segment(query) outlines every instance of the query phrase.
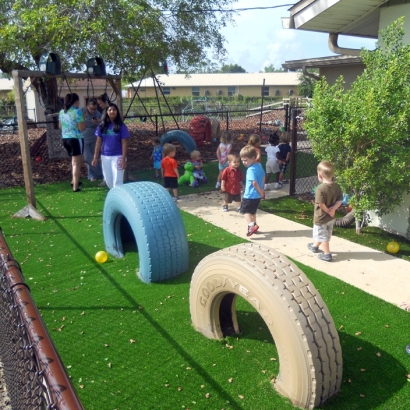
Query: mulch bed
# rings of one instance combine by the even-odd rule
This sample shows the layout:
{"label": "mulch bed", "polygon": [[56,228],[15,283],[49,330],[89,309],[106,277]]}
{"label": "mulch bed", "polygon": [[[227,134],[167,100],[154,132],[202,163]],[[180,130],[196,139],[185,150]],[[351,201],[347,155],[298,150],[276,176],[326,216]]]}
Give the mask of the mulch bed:
{"label": "mulch bed", "polygon": [[[28,136],[31,152],[31,161],[33,180],[35,184],[65,181],[69,181],[71,177],[70,159],[50,159],[46,142],[40,144],[40,139],[45,131],[44,127],[28,129]],[[152,138],[156,136],[154,124],[149,122],[141,123],[136,121],[127,125],[130,130],[132,136],[129,143],[128,162],[129,171],[134,172],[152,168],[152,162],[150,158],[152,151]],[[13,134],[0,134],[0,156],[1,160],[0,175],[0,187],[11,186],[24,186],[24,179],[19,138],[18,133]],[[229,129],[233,137],[233,152],[239,153],[240,149],[245,145],[249,135],[259,128],[260,116],[255,116],[238,119],[231,119],[229,123]],[[271,126],[272,121],[279,119],[284,123],[284,111],[274,111],[263,115],[262,129],[266,134],[278,130],[279,126]],[[205,142],[203,146],[199,148],[203,161],[207,162],[216,160],[216,151],[219,141]],[[175,143],[177,148],[176,157],[179,163],[184,163],[191,158],[180,143]],[[165,123],[167,131],[176,128],[176,123]],[[186,131],[189,124],[185,123],[179,123],[180,129]],[[87,171],[84,165],[81,177],[86,179]],[[222,131],[227,125],[223,120],[220,124]],[[244,140],[238,140],[241,134],[245,136]],[[267,139],[263,139],[263,143],[267,143]],[[266,132],[267,126],[271,130]]]}

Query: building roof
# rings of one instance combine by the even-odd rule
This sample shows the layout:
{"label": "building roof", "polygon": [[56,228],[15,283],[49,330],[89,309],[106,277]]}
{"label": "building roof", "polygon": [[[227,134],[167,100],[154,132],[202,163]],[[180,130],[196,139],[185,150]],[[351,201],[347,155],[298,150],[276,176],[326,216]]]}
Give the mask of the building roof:
{"label": "building roof", "polygon": [[1,78],[0,79],[0,91],[8,91],[13,90],[14,86],[14,82],[13,79]]}
{"label": "building roof", "polygon": [[287,28],[330,33],[334,33],[378,39],[380,15],[380,8],[388,0],[366,0],[362,1],[354,0],[301,0],[289,9],[290,13],[290,17],[282,18],[283,27]]}
{"label": "building roof", "polygon": [[304,67],[316,68],[333,66],[350,65],[362,65],[363,63],[362,58],[357,56],[341,55],[336,55],[334,56],[307,59],[299,60],[295,60],[287,61],[281,66],[285,69],[290,70],[294,70],[301,69]]}
{"label": "building roof", "polygon": [[[277,72],[273,73],[228,73],[218,74],[191,74],[187,76],[183,74],[157,75],[157,78],[163,87],[182,87],[221,86],[262,86],[265,78],[265,86],[297,86],[299,83],[299,73],[287,72]],[[153,87],[153,78],[146,78],[141,83],[140,88]],[[131,83],[124,86],[128,88],[132,87]],[[139,81],[133,83],[136,88],[139,83]]]}

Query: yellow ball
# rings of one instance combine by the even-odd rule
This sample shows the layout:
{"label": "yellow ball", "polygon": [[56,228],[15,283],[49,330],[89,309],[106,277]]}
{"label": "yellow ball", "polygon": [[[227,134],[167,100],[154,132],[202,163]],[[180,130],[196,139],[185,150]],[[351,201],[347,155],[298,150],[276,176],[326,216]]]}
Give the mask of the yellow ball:
{"label": "yellow ball", "polygon": [[104,251],[98,251],[95,256],[95,260],[99,263],[105,263],[107,261],[108,257],[107,253]]}
{"label": "yellow ball", "polygon": [[388,243],[386,248],[389,253],[396,254],[400,249],[400,247],[398,243],[394,241],[392,241]]}

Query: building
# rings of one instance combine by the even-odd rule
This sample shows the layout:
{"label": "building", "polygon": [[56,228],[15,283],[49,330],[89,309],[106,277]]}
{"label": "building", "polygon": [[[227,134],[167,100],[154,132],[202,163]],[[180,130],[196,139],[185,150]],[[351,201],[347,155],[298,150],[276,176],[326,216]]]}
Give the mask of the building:
{"label": "building", "polygon": [[[273,73],[225,73],[203,74],[172,74],[168,75],[162,74],[157,76],[163,92],[167,96],[200,97],[206,96],[213,97],[234,97],[240,95],[244,97],[277,97],[282,98],[291,95],[298,96],[299,73],[285,72],[275,72]],[[126,85],[128,98],[132,98],[139,84],[138,94],[142,98],[156,97],[156,92],[153,78],[146,78],[141,81]]]}
{"label": "building", "polygon": [[[384,29],[400,17],[410,15],[410,3],[405,0],[368,0],[364,1],[346,0],[331,1],[327,0],[301,0],[289,9],[290,15],[282,19],[283,28],[322,32],[329,33],[329,47],[331,51],[340,54],[334,57],[332,71],[326,78],[330,83],[334,83],[334,78],[346,72],[351,83],[356,75],[353,67],[360,72],[360,60],[354,60],[354,56],[359,57],[361,50],[341,48],[337,43],[339,35],[346,35],[378,39],[380,30]],[[395,211],[380,218],[374,212],[370,210],[371,225],[405,236],[410,239],[410,195],[406,195],[400,206],[396,207]],[[308,67],[318,68],[323,74],[327,63],[331,63],[331,58],[302,60],[298,62],[288,61],[283,66],[289,69],[301,67],[308,72]],[[404,23],[405,34],[402,41],[406,44],[410,44],[410,19],[405,18]],[[350,70],[344,69],[342,62],[350,61]]]}
{"label": "building", "polygon": [[0,78],[0,99],[7,98],[8,94],[8,93],[14,89],[14,83],[12,79],[2,78]]}
{"label": "building", "polygon": [[[307,76],[316,79],[316,80],[324,76],[330,85],[334,85],[337,79],[342,75],[345,81],[344,85],[345,89],[349,89],[358,76],[362,74],[365,68],[365,66],[360,56],[340,55],[334,55],[334,56],[287,61],[281,66],[286,70],[293,71],[300,70]],[[319,73],[312,73],[311,69],[317,69]]]}

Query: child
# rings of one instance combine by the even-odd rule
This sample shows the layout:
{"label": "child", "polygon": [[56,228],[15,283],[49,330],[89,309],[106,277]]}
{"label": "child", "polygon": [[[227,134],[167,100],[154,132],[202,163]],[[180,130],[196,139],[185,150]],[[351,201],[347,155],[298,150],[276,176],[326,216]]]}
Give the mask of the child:
{"label": "child", "polygon": [[289,181],[285,179],[285,176],[289,161],[290,161],[291,147],[289,143],[291,139],[291,136],[289,132],[283,131],[280,137],[281,144],[279,144],[279,151],[276,155],[278,160],[280,169],[279,182],[279,188],[285,183],[289,183]]}
{"label": "child", "polygon": [[216,153],[218,160],[218,165],[219,173],[217,178],[217,182],[215,188],[218,189],[221,187],[221,183],[222,171],[229,165],[227,158],[231,151],[232,147],[232,138],[231,134],[227,131],[223,131],[220,138],[220,143],[217,149]]}
{"label": "child", "polygon": [[262,165],[256,161],[257,153],[254,147],[247,145],[240,152],[241,159],[245,167],[247,168],[245,190],[242,202],[240,213],[244,215],[248,224],[247,237],[258,231],[259,227],[256,223],[256,212],[261,199],[265,199],[265,193],[263,189],[264,179],[265,174]]}
{"label": "child", "polygon": [[243,175],[241,169],[239,168],[240,164],[239,158],[237,154],[228,154],[228,160],[229,166],[222,172],[221,183],[221,191],[224,192],[224,203],[222,208],[223,212],[228,212],[228,204],[232,203],[232,201],[235,201],[237,206],[237,211],[240,212],[241,206],[241,190],[243,187]]}
{"label": "child", "polygon": [[255,134],[251,134],[248,141],[248,145],[254,147],[256,151],[257,155],[256,160],[257,162],[261,163],[261,156],[260,151],[261,139],[259,135]]}
{"label": "child", "polygon": [[200,152],[196,150],[195,150],[191,152],[191,160],[194,168],[193,175],[196,180],[199,180],[203,182],[207,182],[203,179],[206,179],[203,170],[203,165]]}
{"label": "child", "polygon": [[154,137],[152,141],[153,149],[153,150],[151,157],[152,161],[153,159],[153,163],[154,171],[155,171],[154,178],[158,178],[160,177],[159,173],[161,168],[162,154],[163,149],[161,145],[161,139],[158,137]]}
{"label": "child", "polygon": [[176,153],[176,148],[173,144],[166,143],[163,147],[163,158],[161,162],[161,172],[164,179],[164,188],[169,192],[172,187],[174,196],[173,199],[175,203],[178,199],[178,181],[179,177],[178,164],[174,158]]}
{"label": "child", "polygon": [[264,190],[268,190],[268,184],[271,172],[276,174],[276,182],[274,188],[277,189],[280,187],[278,183],[279,181],[279,163],[276,155],[279,151],[278,145],[279,143],[279,136],[275,133],[270,135],[269,140],[269,145],[265,149],[267,155],[266,170]]}
{"label": "child", "polygon": [[316,189],[314,211],[314,215],[313,238],[315,242],[307,245],[308,249],[314,253],[318,253],[320,244],[324,252],[318,255],[319,259],[330,262],[332,259],[332,254],[330,253],[329,244],[332,233],[335,213],[342,203],[343,194],[339,185],[333,182],[334,172],[334,166],[328,161],[323,161],[318,164],[317,170],[318,180],[323,183]]}

